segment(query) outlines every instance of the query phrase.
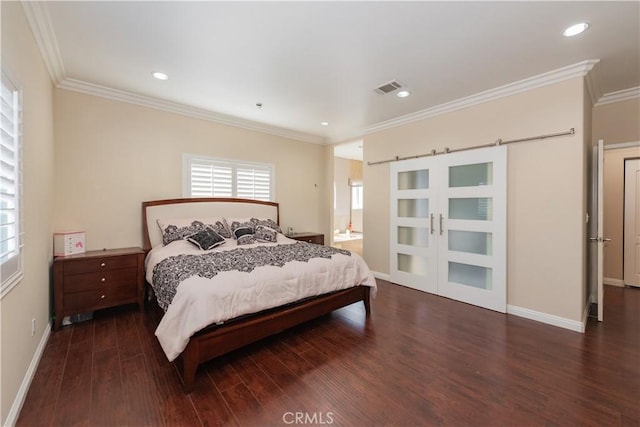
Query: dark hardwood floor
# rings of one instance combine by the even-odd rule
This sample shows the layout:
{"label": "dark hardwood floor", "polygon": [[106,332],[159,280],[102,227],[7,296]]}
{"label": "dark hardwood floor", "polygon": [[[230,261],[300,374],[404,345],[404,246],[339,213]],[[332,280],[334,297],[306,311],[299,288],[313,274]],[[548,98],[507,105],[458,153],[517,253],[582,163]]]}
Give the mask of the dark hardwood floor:
{"label": "dark hardwood floor", "polygon": [[153,334],[155,324],[149,311],[143,314],[131,307],[98,312],[93,320],[67,327],[52,333],[18,420],[18,426],[125,425],[219,425],[264,426],[273,425],[408,426],[431,425],[474,426],[536,425],[581,426],[640,426],[640,290],[606,287],[604,324],[590,319],[585,335],[512,316],[508,316],[379,281],[379,293],[372,305],[372,316],[365,321],[363,303],[355,304],[201,366],[194,393],[184,395],[175,367],[167,361]]}

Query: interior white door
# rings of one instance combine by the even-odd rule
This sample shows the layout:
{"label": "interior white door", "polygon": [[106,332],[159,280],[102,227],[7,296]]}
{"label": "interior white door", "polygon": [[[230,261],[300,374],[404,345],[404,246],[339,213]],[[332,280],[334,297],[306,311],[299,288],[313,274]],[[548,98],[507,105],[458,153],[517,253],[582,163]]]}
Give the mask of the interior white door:
{"label": "interior white door", "polygon": [[603,213],[604,209],[603,200],[603,193],[604,189],[603,182],[604,170],[604,142],[599,140],[594,152],[594,169],[593,174],[594,178],[593,182],[595,187],[593,192],[594,204],[593,217],[590,219],[595,226],[595,230],[592,229],[592,236],[590,240],[594,245],[591,250],[592,279],[595,283],[596,292],[597,296],[598,320],[603,322],[603,303],[604,299],[603,266],[603,256],[604,240],[603,233],[604,229],[603,220]]}
{"label": "interior white door", "polygon": [[437,237],[434,226],[435,216],[437,209],[437,199],[432,185],[433,177],[432,162],[420,159],[391,163],[390,168],[391,195],[390,200],[390,278],[393,282],[431,293],[437,293]]}
{"label": "interior white door", "polygon": [[446,157],[445,184],[439,198],[440,212],[438,222],[440,236],[438,293],[443,296],[502,312],[506,311],[506,146],[451,154]]}
{"label": "interior white door", "polygon": [[625,190],[624,215],[624,266],[623,277],[625,285],[640,287],[640,159],[630,159],[625,161],[625,182],[624,186]]}

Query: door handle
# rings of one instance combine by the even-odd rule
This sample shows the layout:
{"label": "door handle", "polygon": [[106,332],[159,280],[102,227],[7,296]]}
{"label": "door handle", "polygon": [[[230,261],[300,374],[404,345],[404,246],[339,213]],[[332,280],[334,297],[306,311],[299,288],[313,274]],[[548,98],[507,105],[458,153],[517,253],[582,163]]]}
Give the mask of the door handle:
{"label": "door handle", "polygon": [[439,216],[439,224],[440,230],[439,234],[442,235],[443,235],[443,216],[441,213]]}
{"label": "door handle", "polygon": [[596,237],[590,237],[589,239],[590,241],[603,242],[608,242],[612,240],[610,238]]}
{"label": "door handle", "polygon": [[431,214],[430,215],[430,234],[433,234],[434,232],[434,217],[433,213]]}

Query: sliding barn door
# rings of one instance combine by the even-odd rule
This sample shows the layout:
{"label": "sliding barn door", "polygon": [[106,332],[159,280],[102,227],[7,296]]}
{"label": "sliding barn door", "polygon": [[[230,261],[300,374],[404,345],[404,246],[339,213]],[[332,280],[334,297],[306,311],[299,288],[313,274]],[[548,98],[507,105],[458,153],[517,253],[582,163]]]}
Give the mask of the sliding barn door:
{"label": "sliding barn door", "polygon": [[390,272],[391,281],[421,290],[502,312],[506,312],[506,147],[493,147],[391,163]]}
{"label": "sliding barn door", "polygon": [[393,282],[431,293],[437,293],[437,236],[434,226],[435,217],[437,210],[437,197],[432,187],[433,171],[431,167],[432,163],[424,159],[414,159],[391,164],[391,193],[390,240],[391,244],[390,277]]}
{"label": "sliding barn door", "polygon": [[446,170],[440,194],[441,235],[439,255],[439,270],[438,291],[439,295],[502,312],[506,312],[506,146],[455,153],[446,156]]}

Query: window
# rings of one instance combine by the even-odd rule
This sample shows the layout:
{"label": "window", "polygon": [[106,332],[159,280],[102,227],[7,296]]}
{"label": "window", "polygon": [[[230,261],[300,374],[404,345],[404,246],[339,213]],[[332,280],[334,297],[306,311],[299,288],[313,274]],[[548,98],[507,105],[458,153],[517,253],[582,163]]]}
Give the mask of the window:
{"label": "window", "polygon": [[233,197],[266,201],[274,200],[273,180],[274,172],[274,167],[269,164],[253,163],[231,160],[202,157],[186,154],[183,157],[183,193],[185,197]]}
{"label": "window", "polygon": [[17,87],[3,70],[1,82],[1,104],[0,113],[1,119],[0,130],[1,134],[0,149],[0,272],[1,279],[0,296],[3,296],[22,279],[22,221],[21,210],[22,188],[22,161],[21,157],[22,145],[22,137],[21,94]]}
{"label": "window", "polygon": [[354,210],[363,209],[363,187],[361,183],[352,184],[351,191],[352,195],[351,202],[352,206],[350,207]]}

